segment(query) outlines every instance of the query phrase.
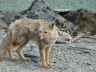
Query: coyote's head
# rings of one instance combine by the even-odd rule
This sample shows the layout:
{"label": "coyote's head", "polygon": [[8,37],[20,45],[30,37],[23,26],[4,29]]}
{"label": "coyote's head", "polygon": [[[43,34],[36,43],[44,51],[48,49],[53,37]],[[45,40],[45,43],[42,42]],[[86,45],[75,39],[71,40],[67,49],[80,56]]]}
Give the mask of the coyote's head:
{"label": "coyote's head", "polygon": [[51,24],[47,24],[44,22],[40,22],[40,25],[38,30],[39,34],[38,32],[39,36],[38,34],[39,38],[39,39],[43,40],[41,39],[46,39],[53,38],[55,32],[54,27],[55,29],[55,25],[53,21]]}

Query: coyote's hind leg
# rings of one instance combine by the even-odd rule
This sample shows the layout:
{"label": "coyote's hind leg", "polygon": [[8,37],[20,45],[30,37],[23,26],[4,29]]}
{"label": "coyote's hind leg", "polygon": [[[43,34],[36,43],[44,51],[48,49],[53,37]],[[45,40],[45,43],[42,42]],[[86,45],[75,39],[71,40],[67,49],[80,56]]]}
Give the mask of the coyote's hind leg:
{"label": "coyote's hind leg", "polygon": [[21,51],[24,46],[30,41],[29,40],[25,41],[22,45],[20,45],[16,51],[20,57],[23,61],[29,61],[30,59],[31,58],[26,58],[22,53]]}
{"label": "coyote's hind leg", "polygon": [[12,43],[11,43],[8,48],[9,58],[10,56],[11,61],[16,62],[17,61],[16,58],[15,59],[12,53],[12,49],[15,47],[17,47]]}

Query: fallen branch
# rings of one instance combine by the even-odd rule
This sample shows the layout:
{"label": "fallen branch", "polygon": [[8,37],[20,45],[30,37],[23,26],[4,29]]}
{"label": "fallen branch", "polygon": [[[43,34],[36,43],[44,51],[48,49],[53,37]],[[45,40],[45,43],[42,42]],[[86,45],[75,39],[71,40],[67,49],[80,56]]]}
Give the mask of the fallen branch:
{"label": "fallen branch", "polygon": [[83,36],[83,38],[85,38],[96,39],[96,35],[92,36]]}
{"label": "fallen branch", "polygon": [[[65,41],[64,36],[65,35],[60,36],[59,37],[57,41],[55,42],[58,43],[63,44],[75,42],[76,41],[83,37],[83,36],[86,34],[82,33],[80,34],[71,40],[69,41]],[[67,33],[64,34],[67,35],[69,34]]]}
{"label": "fallen branch", "polygon": [[81,34],[72,39],[73,40],[69,42],[74,42],[78,40],[84,36],[86,34],[82,33]]}

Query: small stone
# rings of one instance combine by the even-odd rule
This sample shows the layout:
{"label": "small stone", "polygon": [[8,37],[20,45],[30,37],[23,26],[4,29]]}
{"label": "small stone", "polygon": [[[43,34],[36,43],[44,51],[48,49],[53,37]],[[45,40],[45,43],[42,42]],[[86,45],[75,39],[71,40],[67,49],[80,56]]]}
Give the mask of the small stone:
{"label": "small stone", "polygon": [[27,52],[25,55],[24,53],[25,57],[29,57],[32,61],[36,62],[40,61],[40,57],[39,53],[38,48],[36,45],[32,50],[33,51]]}
{"label": "small stone", "polygon": [[91,66],[88,67],[90,68],[88,69],[93,70],[93,67]]}

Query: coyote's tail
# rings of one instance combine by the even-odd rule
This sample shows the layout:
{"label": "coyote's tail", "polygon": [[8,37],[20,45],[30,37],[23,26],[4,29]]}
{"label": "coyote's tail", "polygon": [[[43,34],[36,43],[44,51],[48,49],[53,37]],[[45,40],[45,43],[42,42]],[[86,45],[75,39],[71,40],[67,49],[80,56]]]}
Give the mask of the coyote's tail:
{"label": "coyote's tail", "polygon": [[10,44],[12,40],[12,33],[9,29],[7,35],[3,38],[2,43],[0,46],[0,60],[2,60],[4,56],[7,52],[7,49]]}

